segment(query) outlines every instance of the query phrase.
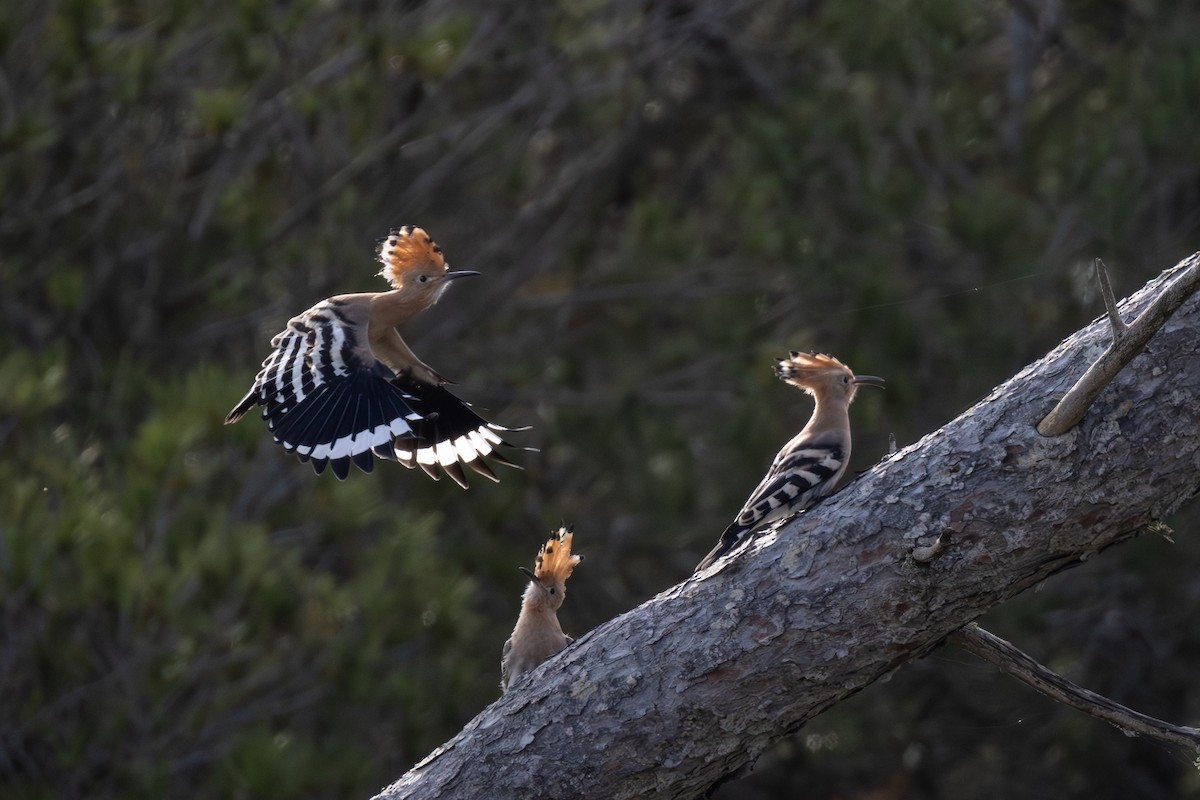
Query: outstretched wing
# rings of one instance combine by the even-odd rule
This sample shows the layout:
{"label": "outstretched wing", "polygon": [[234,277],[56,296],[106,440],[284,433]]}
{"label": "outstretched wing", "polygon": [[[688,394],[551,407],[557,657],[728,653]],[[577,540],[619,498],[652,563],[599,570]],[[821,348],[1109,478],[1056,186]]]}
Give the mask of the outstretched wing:
{"label": "outstretched wing", "polygon": [[436,480],[444,470],[458,485],[467,486],[462,463],[494,481],[498,479],[483,457],[516,467],[494,449],[504,443],[498,432],[509,430],[484,420],[445,388],[419,381],[406,371],[398,375],[373,356],[366,340],[367,316],[345,299],[331,297],[290,321],[287,328],[272,340],[273,351],[264,362],[252,388],[225,420],[234,423],[255,406],[262,406],[262,415],[277,442],[322,473],[328,464],[339,479],[347,477],[351,462],[367,473],[372,470],[375,457],[396,460],[409,467],[419,466]]}
{"label": "outstretched wing", "polygon": [[462,464],[493,481],[499,480],[486,461],[485,457],[507,466],[521,468],[495,449],[500,445],[511,446],[498,433],[511,430],[485,420],[473,411],[470,406],[443,387],[421,382],[405,372],[395,378],[391,383],[401,390],[416,415],[412,422],[415,437],[395,440],[393,457],[409,468],[418,466],[437,481],[443,471],[465,489],[467,485]]}
{"label": "outstretched wing", "polygon": [[416,438],[413,426],[421,416],[410,404],[408,394],[392,383],[392,371],[372,357],[364,341],[366,326],[353,318],[344,303],[328,299],[290,321],[287,329],[272,339],[273,352],[269,355],[248,394],[230,414],[226,422],[234,422],[257,404],[276,441],[304,461],[310,461],[318,474],[329,464],[339,480],[347,476],[351,462],[367,473],[373,468],[373,454],[390,455],[393,441]]}

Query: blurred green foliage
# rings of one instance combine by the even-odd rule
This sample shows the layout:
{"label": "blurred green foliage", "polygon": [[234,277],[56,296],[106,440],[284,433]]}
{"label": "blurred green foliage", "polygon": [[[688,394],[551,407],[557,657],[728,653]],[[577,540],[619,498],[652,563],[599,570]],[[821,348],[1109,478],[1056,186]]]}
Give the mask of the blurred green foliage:
{"label": "blurred green foliage", "polygon": [[[516,616],[525,565],[552,526],[574,521],[587,562],[561,615],[569,631],[581,633],[687,576],[808,409],[770,374],[772,359],[788,349],[823,349],[890,383],[854,406],[858,470],[884,453],[889,431],[906,443],[937,427],[1098,312],[1084,264],[1103,256],[1126,292],[1197,248],[1200,220],[1200,11],[1171,2],[720,2],[495,4],[471,0],[270,4],[27,0],[0,6],[0,598],[0,798],[340,797],[369,795],[441,743],[498,694],[498,654]],[[499,423],[534,426],[514,436],[525,471],[461,491],[390,464],[340,483],[288,458],[255,420],[222,426],[285,319],[332,293],[377,289],[372,243],[404,222],[429,228],[457,267],[481,269],[408,331],[413,346]],[[1051,704],[953,654],[912,664],[811,724],[718,797],[849,796],[872,788],[907,797],[1198,797],[1200,784],[1188,763]],[[1182,723],[1200,717],[1200,634],[1183,625],[1200,611],[1194,510],[1177,518],[1175,546],[1149,539],[1107,554],[998,610],[988,624],[1092,688]]]}

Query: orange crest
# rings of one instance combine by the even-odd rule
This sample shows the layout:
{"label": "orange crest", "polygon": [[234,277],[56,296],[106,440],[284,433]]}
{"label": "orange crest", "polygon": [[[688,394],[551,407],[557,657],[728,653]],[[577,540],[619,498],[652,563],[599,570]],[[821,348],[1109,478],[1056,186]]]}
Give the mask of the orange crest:
{"label": "orange crest", "polygon": [[412,270],[423,269],[441,274],[448,270],[442,250],[423,228],[407,225],[391,232],[387,238],[381,243],[378,258],[383,265],[379,274],[389,281],[393,288],[400,288],[404,281],[404,275]]}
{"label": "orange crest", "polygon": [[844,369],[849,369],[843,363],[833,356],[814,352],[806,353],[792,351],[789,358],[783,359],[780,364],[786,364],[793,370],[797,371],[814,372]]}
{"label": "orange crest", "polygon": [[583,560],[582,556],[571,554],[573,528],[559,528],[541,548],[536,559],[534,575],[538,581],[545,585],[566,580],[571,574],[575,566]]}

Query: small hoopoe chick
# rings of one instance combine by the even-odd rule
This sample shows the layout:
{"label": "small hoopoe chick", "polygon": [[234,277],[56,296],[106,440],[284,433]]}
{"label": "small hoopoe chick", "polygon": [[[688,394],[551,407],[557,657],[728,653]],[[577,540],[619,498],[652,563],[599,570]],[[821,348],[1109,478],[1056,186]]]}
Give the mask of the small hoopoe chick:
{"label": "small hoopoe chick", "polygon": [[556,614],[565,597],[565,584],[575,566],[583,560],[582,556],[572,554],[573,525],[558,529],[540,549],[532,572],[524,567],[519,568],[531,579],[526,588],[519,617],[511,635],[503,647],[501,667],[501,689],[506,693],[519,677],[566,647],[573,639],[563,633]]}
{"label": "small hoopoe chick", "polygon": [[392,285],[391,291],[339,295],[322,301],[289,321],[287,328],[271,340],[272,350],[250,390],[226,417],[226,425],[239,421],[253,406],[259,406],[275,441],[320,472],[329,464],[339,479],[346,478],[351,461],[366,473],[372,470],[375,457],[396,460],[410,468],[419,466],[437,481],[442,470],[465,489],[464,464],[493,481],[499,480],[483,458],[487,456],[508,466],[517,466],[493,449],[504,442],[497,432],[509,430],[481,418],[443,386],[450,381],[422,362],[402,339],[396,327],[435,304],[453,280],[481,273],[465,270],[451,271],[440,248],[421,227],[405,226],[392,232],[381,244],[378,257],[383,266],[379,273]]}
{"label": "small hoopoe chick", "polygon": [[696,572],[706,568],[748,538],[748,534],[772,522],[806,509],[831,492],[847,468],[851,449],[851,432],[848,409],[860,384],[883,386],[883,379],[875,376],[857,376],[833,356],[793,352],[776,365],[776,374],[781,380],[803,390],[814,398],[815,406],[811,417],[804,429],[783,447],[774,460],[767,474],[751,495],[735,519],[723,533],[717,545],[697,566]]}

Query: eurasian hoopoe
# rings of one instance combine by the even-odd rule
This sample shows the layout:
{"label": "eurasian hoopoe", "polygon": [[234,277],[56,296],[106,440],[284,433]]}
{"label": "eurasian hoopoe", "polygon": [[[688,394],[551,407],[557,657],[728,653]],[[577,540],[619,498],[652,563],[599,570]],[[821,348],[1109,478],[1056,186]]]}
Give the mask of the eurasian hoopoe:
{"label": "eurasian hoopoe", "polygon": [[556,615],[564,600],[566,580],[583,557],[571,553],[573,526],[558,529],[540,549],[532,572],[524,567],[519,568],[531,579],[524,593],[521,610],[512,634],[503,647],[501,666],[501,689],[506,693],[518,678],[567,646],[573,639],[563,633]]}
{"label": "eurasian hoopoe", "polygon": [[474,271],[450,271],[440,248],[422,228],[406,226],[392,232],[380,245],[378,257],[383,266],[379,273],[394,287],[390,291],[339,295],[323,301],[290,320],[286,329],[271,340],[274,350],[264,362],[251,389],[226,417],[226,425],[236,422],[258,404],[276,442],[321,473],[328,463],[339,479],[346,478],[351,461],[365,472],[371,472],[374,456],[397,461],[410,468],[418,465],[435,480],[440,479],[439,467],[461,486],[467,486],[460,461],[488,479],[499,480],[484,459],[485,455],[509,466],[517,466],[493,449],[504,442],[497,432],[510,430],[484,420],[442,386],[449,381],[418,359],[395,328],[435,303],[453,280],[480,274]]}
{"label": "eurasian hoopoe", "polygon": [[851,370],[835,358],[821,354],[806,354],[792,351],[790,357],[777,363],[776,373],[779,378],[813,396],[816,405],[808,424],[777,455],[768,472],[734,520],[723,533],[717,545],[697,566],[696,572],[706,568],[747,538],[747,534],[774,521],[803,510],[831,492],[847,467],[851,449],[851,432],[848,409],[860,384],[883,386],[883,379],[875,376],[855,376]]}

